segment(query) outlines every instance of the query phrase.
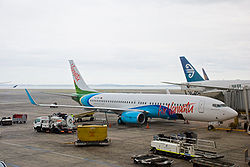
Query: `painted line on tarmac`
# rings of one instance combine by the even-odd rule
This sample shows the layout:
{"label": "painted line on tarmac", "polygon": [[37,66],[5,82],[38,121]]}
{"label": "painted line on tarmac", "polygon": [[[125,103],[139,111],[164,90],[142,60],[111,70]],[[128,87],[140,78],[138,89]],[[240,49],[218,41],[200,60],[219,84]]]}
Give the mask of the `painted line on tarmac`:
{"label": "painted line on tarmac", "polygon": [[[82,160],[91,162],[102,165],[106,165],[112,167],[120,167],[120,166],[108,163],[109,162],[98,161],[100,160],[95,160],[87,158],[80,157],[67,154],[56,152],[48,150],[35,147],[31,146],[27,146],[19,144],[12,143],[1,141],[1,143],[14,146],[22,147],[28,149],[30,149],[36,151],[40,151],[50,153],[57,155],[73,158]],[[15,165],[14,165],[13,167],[20,167]]]}

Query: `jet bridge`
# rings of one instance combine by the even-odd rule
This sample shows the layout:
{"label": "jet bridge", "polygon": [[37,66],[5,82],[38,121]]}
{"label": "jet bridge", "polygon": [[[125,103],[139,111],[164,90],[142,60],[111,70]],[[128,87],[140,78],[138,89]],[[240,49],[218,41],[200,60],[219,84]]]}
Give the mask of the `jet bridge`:
{"label": "jet bridge", "polygon": [[[224,94],[224,100],[226,105],[236,110],[236,111],[243,112],[241,111],[245,112],[246,108],[245,106],[245,102],[246,101],[248,105],[248,111],[250,111],[250,88],[246,88],[243,90],[244,89],[237,90],[225,91]],[[245,100],[244,98],[244,91],[246,91],[247,99]]]}
{"label": "jet bridge", "polygon": [[[249,120],[250,102],[250,88],[246,86],[243,89],[227,91],[224,92],[224,101],[226,105],[234,109],[240,113],[245,113],[246,115],[247,122],[246,122],[249,126]],[[246,128],[248,127],[243,127]]]}

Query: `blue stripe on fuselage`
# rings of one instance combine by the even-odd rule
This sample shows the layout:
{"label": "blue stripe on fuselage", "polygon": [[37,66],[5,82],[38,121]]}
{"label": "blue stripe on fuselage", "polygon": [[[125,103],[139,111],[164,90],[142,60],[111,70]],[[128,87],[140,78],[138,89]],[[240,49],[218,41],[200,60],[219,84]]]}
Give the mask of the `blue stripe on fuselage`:
{"label": "blue stripe on fuselage", "polygon": [[84,96],[80,98],[80,103],[85,106],[88,106],[93,107],[89,102],[90,98],[91,98],[96,95],[99,95],[101,93],[92,93],[94,94],[89,94]]}
{"label": "blue stripe on fuselage", "polygon": [[[171,112],[171,110],[165,106],[157,105],[147,105],[145,106],[141,106],[133,108],[130,109],[136,109],[143,110],[147,112],[147,117],[155,118],[172,119],[177,119],[177,115]],[[89,102],[90,99],[95,96],[100,94],[102,93],[92,93],[94,94],[89,94],[84,96],[80,98],[80,103],[85,106],[94,107]]]}
{"label": "blue stripe on fuselage", "polygon": [[172,113],[170,109],[164,106],[156,105],[146,105],[148,106],[143,106],[132,108],[133,109],[137,109],[147,111],[147,116],[149,117],[156,118],[173,119],[177,119],[177,115],[173,113]]}

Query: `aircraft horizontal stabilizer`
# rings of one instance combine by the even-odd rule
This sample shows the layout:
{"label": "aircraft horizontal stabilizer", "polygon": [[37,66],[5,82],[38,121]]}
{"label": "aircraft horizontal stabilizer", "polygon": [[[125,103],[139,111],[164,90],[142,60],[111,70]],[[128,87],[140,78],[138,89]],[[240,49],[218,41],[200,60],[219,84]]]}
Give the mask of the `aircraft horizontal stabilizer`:
{"label": "aircraft horizontal stabilizer", "polygon": [[12,81],[9,81],[5,82],[0,82],[0,84],[4,84],[9,83]]}
{"label": "aircraft horizontal stabilizer", "polygon": [[25,89],[26,92],[29,99],[31,103],[31,104],[42,107],[51,107],[56,108],[60,107],[67,108],[79,108],[87,110],[91,110],[95,112],[110,112],[119,114],[125,111],[130,111],[145,112],[144,110],[134,109],[129,109],[117,108],[101,107],[90,107],[82,106],[66,105],[49,104],[39,104],[35,102],[35,101],[27,89]]}

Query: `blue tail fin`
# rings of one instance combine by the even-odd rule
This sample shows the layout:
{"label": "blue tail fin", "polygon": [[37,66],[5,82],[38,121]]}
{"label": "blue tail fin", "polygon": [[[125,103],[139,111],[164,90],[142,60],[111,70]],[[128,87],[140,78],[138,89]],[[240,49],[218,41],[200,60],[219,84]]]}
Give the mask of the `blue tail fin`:
{"label": "blue tail fin", "polygon": [[186,78],[187,82],[203,81],[204,81],[204,80],[196,70],[183,55],[181,58],[180,56],[180,58],[182,65]]}
{"label": "blue tail fin", "polygon": [[208,76],[203,68],[202,67],[203,75],[205,80],[209,80]]}

